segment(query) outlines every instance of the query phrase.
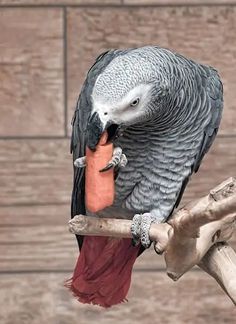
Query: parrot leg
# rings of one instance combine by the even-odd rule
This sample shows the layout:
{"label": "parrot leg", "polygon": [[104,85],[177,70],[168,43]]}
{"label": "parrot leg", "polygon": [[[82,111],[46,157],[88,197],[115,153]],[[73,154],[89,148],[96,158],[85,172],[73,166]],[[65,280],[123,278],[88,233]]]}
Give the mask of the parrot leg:
{"label": "parrot leg", "polygon": [[112,168],[116,167],[121,168],[125,167],[127,163],[127,159],[125,155],[125,154],[122,153],[122,149],[119,147],[115,147],[113,151],[113,155],[112,158],[104,168],[100,170],[100,172],[104,172]]}
{"label": "parrot leg", "polygon": [[149,231],[152,223],[159,223],[163,222],[164,219],[158,215],[154,215],[156,214],[151,212],[151,213],[138,214],[134,215],[132,222],[131,229],[131,233],[133,237],[133,241],[135,245],[139,243],[139,239],[140,240],[142,245],[146,248],[150,247],[151,243],[152,243],[149,236]]}
{"label": "parrot leg", "polygon": [[82,168],[86,166],[86,156],[82,156],[84,157],[81,157],[75,160],[74,162],[74,166],[78,168]]}

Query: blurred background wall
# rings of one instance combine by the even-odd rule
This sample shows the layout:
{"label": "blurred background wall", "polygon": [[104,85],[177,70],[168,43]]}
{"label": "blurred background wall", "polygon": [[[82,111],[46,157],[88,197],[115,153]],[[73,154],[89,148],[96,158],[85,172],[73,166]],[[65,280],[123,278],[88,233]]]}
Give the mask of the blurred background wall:
{"label": "blurred background wall", "polygon": [[63,287],[63,281],[70,276],[78,253],[74,237],[68,233],[66,224],[70,216],[70,197],[72,181],[71,158],[69,151],[70,134],[71,130],[70,123],[77,97],[87,70],[99,53],[110,48],[120,48],[154,44],[172,49],[203,63],[212,65],[218,69],[223,79],[225,91],[225,109],[221,128],[217,140],[204,162],[198,174],[194,176],[184,198],[185,202],[205,194],[215,185],[228,177],[236,174],[236,122],[235,113],[236,91],[236,0],[210,0],[206,1],[198,0],[105,0],[0,0],[0,192],[0,324],[37,324],[45,322],[56,324],[91,323],[100,320],[106,323],[219,323],[234,323],[236,313],[231,303],[213,280],[200,271],[192,271],[177,283],[173,283],[165,276],[162,258],[149,251],[138,260],[134,273],[129,303],[104,312],[101,308],[79,305]]}

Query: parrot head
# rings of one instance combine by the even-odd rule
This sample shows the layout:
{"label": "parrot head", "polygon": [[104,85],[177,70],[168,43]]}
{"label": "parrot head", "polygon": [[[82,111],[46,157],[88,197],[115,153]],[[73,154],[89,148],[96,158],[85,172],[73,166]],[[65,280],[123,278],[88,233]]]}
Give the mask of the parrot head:
{"label": "parrot head", "polygon": [[[160,93],[159,98],[163,98],[163,86],[161,87],[153,70],[152,64],[145,58],[134,55],[132,58],[124,56],[115,58],[98,77],[93,88],[91,96],[92,106],[92,110],[88,125],[87,132],[88,137],[87,144],[94,151],[103,132],[107,129],[109,142],[118,135],[120,129],[124,129],[129,126],[141,124],[153,118],[157,111],[157,104],[158,92]],[[157,83],[160,86],[157,88]]]}

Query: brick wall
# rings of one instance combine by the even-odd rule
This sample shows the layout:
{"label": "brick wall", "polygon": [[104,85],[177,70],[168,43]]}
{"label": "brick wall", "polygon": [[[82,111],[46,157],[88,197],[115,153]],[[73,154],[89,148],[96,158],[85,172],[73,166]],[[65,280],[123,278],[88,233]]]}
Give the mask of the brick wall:
{"label": "brick wall", "polygon": [[[236,172],[236,120],[235,115],[236,85],[236,1],[212,0],[205,1],[199,0],[186,1],[176,0],[74,0],[0,0],[0,109],[1,113],[0,136],[0,280],[4,292],[0,296],[0,322],[9,324],[22,323],[40,323],[44,320],[54,323],[76,323],[77,311],[80,311],[82,321],[93,320],[98,316],[109,324],[109,317],[115,323],[123,320],[125,311],[130,311],[129,324],[138,321],[132,313],[139,314],[140,308],[149,307],[149,321],[155,317],[155,309],[143,301],[155,293],[150,280],[146,282],[149,292],[145,299],[140,292],[144,287],[147,274],[157,281],[159,274],[163,278],[163,262],[149,253],[139,260],[136,267],[134,287],[131,293],[133,300],[126,309],[118,308],[112,313],[101,314],[100,310],[95,311],[74,303],[61,286],[62,280],[69,275],[75,261],[77,252],[74,238],[67,233],[66,223],[70,216],[70,198],[72,177],[71,157],[69,153],[70,122],[78,95],[87,70],[99,53],[109,48],[119,48],[155,44],[175,50],[200,62],[212,65],[218,69],[223,79],[225,91],[225,108],[219,136],[197,175],[193,177],[185,196],[185,201],[203,195],[212,187],[229,176],[234,176]],[[199,299],[206,301],[206,289],[211,290],[212,296],[217,295],[217,305],[218,316],[213,323],[222,323],[225,319],[233,323],[224,310],[228,309],[232,313],[231,305],[212,281],[198,273],[194,273],[182,284],[173,285],[166,279],[161,279],[163,285],[157,288],[163,291],[171,290],[172,297],[165,296],[173,312],[169,322],[163,320],[161,323],[188,323],[195,315],[193,323],[203,323],[212,319],[211,315],[216,303],[214,298],[208,300],[206,311],[201,303],[196,303],[195,313],[189,310],[189,305]],[[197,286],[203,281],[206,288],[186,293],[190,284]],[[159,313],[164,319],[167,311],[166,304],[161,302]],[[183,297],[187,294],[189,298],[175,307],[176,296]],[[34,290],[42,295],[43,301],[34,297]],[[15,302],[11,303],[10,289],[15,295]],[[44,303],[44,311],[39,310],[40,302]],[[143,287],[138,285],[141,277],[144,281]],[[53,281],[48,284],[48,276]],[[223,307],[219,308],[219,299]]]}

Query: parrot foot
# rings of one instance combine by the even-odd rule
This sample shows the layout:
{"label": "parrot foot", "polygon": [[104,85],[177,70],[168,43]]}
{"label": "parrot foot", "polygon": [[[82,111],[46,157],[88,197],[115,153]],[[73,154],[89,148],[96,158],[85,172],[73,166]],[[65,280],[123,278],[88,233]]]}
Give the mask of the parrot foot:
{"label": "parrot foot", "polygon": [[84,157],[81,157],[75,160],[74,162],[74,166],[78,168],[84,168],[86,165],[86,156],[82,156]]}
{"label": "parrot foot", "polygon": [[149,248],[152,242],[151,241],[149,235],[149,231],[152,223],[159,223],[163,222],[164,219],[158,215],[156,215],[152,213],[146,213],[142,214],[138,214],[134,215],[132,222],[131,229],[131,233],[133,237],[133,244],[136,245],[141,241],[142,246],[145,248]]}
{"label": "parrot foot", "polygon": [[100,172],[104,172],[111,169],[112,168],[116,167],[119,168],[124,168],[128,162],[126,157],[125,154],[122,153],[122,149],[119,147],[115,147],[113,151],[113,155],[112,158],[104,168],[100,170]]}
{"label": "parrot foot", "polygon": [[146,248],[150,247],[151,243],[151,241],[149,237],[149,230],[153,221],[152,215],[149,213],[146,213],[142,214],[138,214],[134,215],[132,222],[131,229],[131,233],[133,237],[133,242],[137,245],[140,239],[142,245]]}
{"label": "parrot foot", "polygon": [[[120,168],[124,168],[126,165],[128,161],[125,155],[125,154],[122,153],[122,149],[119,147],[114,148],[114,149],[112,158],[104,168],[100,170],[100,172],[104,172],[114,167]],[[84,156],[79,158],[74,161],[74,166],[78,168],[82,168],[86,167],[86,156]]]}

